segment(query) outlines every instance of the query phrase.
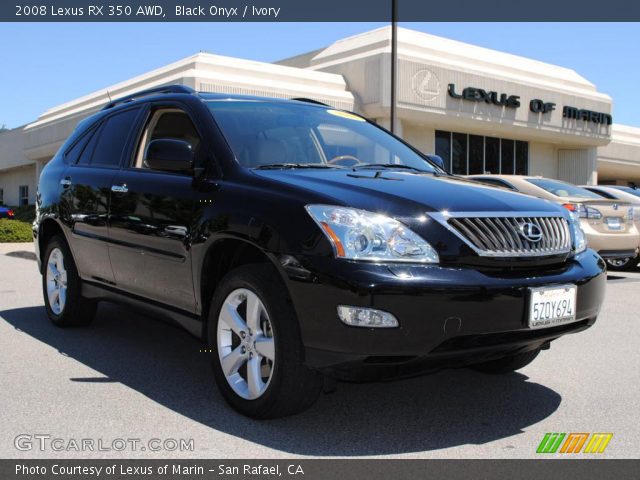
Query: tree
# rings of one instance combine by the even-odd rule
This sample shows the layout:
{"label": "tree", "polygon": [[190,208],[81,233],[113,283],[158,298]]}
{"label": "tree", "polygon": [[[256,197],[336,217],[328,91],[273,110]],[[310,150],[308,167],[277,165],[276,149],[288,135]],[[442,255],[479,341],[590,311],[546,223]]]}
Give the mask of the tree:
{"label": "tree", "polygon": [[10,129],[6,127],[6,124],[2,124],[0,127],[0,133],[4,132],[9,130]]}

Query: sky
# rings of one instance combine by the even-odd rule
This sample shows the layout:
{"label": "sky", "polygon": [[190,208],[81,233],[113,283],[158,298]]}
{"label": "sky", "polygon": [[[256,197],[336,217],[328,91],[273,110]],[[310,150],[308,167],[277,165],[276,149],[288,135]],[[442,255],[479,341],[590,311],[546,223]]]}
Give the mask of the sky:
{"label": "sky", "polygon": [[[23,23],[0,23],[0,125],[12,128],[31,122],[47,109],[201,51],[262,61],[270,62],[326,46],[341,38],[381,27],[384,23],[346,23]],[[640,70],[637,52],[640,41],[640,23],[402,23],[401,26],[574,69],[597,86],[598,90],[612,96],[614,122],[640,127],[640,98],[637,94]]]}

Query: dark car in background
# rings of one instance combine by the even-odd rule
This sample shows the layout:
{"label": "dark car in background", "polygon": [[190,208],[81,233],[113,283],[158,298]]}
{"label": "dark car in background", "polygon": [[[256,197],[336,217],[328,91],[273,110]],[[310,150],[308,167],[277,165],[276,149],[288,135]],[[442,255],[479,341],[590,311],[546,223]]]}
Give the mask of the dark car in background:
{"label": "dark car in background", "polygon": [[289,100],[197,93],[185,87],[173,86],[138,93],[114,102],[80,124],[42,172],[37,193],[37,218],[33,226],[46,310],[51,321],[62,327],[89,324],[101,299],[142,306],[156,315],[172,319],[207,343],[217,385],[230,406],[253,418],[272,418],[300,412],[314,403],[328,377],[358,381],[401,377],[451,367],[472,367],[487,373],[507,373],[527,365],[557,337],[587,329],[596,321],[605,292],[605,264],[587,245],[578,221],[565,209],[553,203],[454,177],[426,156],[361,116],[306,100]]}

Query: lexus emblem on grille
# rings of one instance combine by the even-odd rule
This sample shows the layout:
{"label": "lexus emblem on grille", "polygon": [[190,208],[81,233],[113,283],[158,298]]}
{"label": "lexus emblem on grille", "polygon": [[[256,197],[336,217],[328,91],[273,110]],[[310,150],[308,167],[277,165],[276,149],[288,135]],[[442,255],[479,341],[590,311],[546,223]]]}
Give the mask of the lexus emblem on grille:
{"label": "lexus emblem on grille", "polygon": [[522,237],[529,241],[536,243],[542,239],[543,235],[541,228],[536,225],[532,223],[524,223],[519,226],[519,232]]}

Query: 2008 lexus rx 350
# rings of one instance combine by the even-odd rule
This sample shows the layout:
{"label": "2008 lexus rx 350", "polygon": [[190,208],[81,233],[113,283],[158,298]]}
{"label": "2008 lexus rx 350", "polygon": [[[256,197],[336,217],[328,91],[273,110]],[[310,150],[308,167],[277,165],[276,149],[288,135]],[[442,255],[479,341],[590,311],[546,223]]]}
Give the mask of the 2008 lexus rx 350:
{"label": "2008 lexus rx 350", "polygon": [[569,211],[550,202],[482,185],[446,173],[435,157],[428,157],[359,115],[304,100],[286,100],[199,93],[179,85],[141,92],[114,102],[81,123],[44,169],[39,184],[34,232],[47,314],[57,326],[87,325],[95,315],[97,302],[106,299],[148,308],[155,315],[171,318],[208,343],[215,379],[225,399],[237,410],[254,418],[274,418],[308,409],[321,391],[325,377],[360,380],[398,377],[450,367],[472,366],[484,372],[501,373],[522,368],[560,336],[586,329],[596,321],[606,288],[603,259],[587,247],[578,221]]}

